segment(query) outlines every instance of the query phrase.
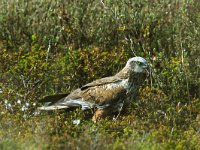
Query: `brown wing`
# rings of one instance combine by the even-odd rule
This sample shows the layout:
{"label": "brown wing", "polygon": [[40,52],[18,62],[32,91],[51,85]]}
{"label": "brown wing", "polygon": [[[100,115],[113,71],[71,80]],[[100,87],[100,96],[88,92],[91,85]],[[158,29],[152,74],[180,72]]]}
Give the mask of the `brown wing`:
{"label": "brown wing", "polygon": [[104,108],[116,103],[121,100],[126,96],[126,90],[121,82],[123,80],[117,77],[106,77],[108,78],[103,78],[92,82],[74,91],[66,97],[63,98],[59,100],[51,105],[46,106],[48,107],[43,107],[40,109],[50,110],[55,109],[59,109],[73,107],[82,107],[82,109],[89,109],[95,107]]}
{"label": "brown wing", "polygon": [[122,81],[122,79],[120,79],[120,78],[116,76],[111,76],[113,77],[107,77],[100,79],[98,79],[85,85],[80,88],[82,90],[86,89],[90,87],[98,86],[111,83]]}
{"label": "brown wing", "polygon": [[[73,92],[65,98],[65,101],[73,99],[79,99],[82,101],[93,103],[98,106],[101,107],[106,107],[115,103],[121,100],[123,100],[126,95],[126,89],[118,82],[121,82],[121,80],[115,80],[115,82],[104,82],[104,85],[103,82],[93,82],[89,84],[83,88],[78,89]],[[103,80],[106,81],[107,79]]]}

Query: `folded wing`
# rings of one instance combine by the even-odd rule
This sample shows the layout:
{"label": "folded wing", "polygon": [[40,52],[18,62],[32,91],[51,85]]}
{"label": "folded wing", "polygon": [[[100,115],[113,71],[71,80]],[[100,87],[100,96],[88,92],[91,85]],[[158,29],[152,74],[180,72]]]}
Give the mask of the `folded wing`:
{"label": "folded wing", "polygon": [[94,82],[89,83],[74,91],[70,94],[67,96],[57,100],[57,101],[53,103],[49,103],[48,105],[40,107],[39,109],[42,110],[51,110],[68,108],[75,107],[80,107],[84,110],[94,108],[103,108],[101,109],[108,107],[113,104],[116,103],[121,100],[126,96],[126,89],[127,85],[126,80],[123,80],[117,77],[113,76],[114,77],[108,77],[93,81]]}

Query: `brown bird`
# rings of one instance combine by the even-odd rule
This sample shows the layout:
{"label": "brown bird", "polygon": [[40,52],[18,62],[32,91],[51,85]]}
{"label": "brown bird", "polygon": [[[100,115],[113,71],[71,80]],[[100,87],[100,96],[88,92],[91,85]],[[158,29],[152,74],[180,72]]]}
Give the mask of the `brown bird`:
{"label": "brown bird", "polygon": [[148,63],[144,58],[140,57],[134,57],[129,59],[126,64],[124,68],[119,72],[113,76],[107,77],[100,79],[96,80],[81,87],[72,92],[69,95],[65,94],[45,97],[45,101],[47,102],[45,106],[39,107],[40,110],[49,110],[64,109],[80,107],[82,110],[86,110],[90,109],[94,110],[94,114],[92,118],[93,121],[96,122],[101,119],[112,115],[117,113],[120,114],[121,110],[126,108],[130,102],[134,100],[135,97],[138,92],[140,86],[144,81],[148,72],[147,69]]}

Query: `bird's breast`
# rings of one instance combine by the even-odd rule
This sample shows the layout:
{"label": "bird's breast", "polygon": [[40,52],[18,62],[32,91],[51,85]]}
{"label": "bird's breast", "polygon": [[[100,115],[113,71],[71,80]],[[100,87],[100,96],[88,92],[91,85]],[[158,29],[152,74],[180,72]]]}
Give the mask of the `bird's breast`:
{"label": "bird's breast", "polygon": [[128,79],[125,79],[123,80],[109,84],[104,85],[104,88],[108,90],[113,89],[119,88],[123,88],[127,90],[128,88]]}

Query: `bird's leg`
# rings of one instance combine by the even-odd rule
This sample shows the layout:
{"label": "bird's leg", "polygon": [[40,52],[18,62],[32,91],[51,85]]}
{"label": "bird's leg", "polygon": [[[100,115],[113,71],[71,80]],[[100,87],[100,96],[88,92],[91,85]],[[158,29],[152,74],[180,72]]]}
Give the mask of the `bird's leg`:
{"label": "bird's leg", "polygon": [[120,115],[124,105],[124,101],[123,101],[120,108],[119,108],[117,116],[112,119],[115,121],[116,121]]}
{"label": "bird's leg", "polygon": [[97,109],[92,118],[92,121],[96,123],[97,122],[103,118],[106,118],[104,117],[108,116],[109,112],[110,113],[109,109]]}

